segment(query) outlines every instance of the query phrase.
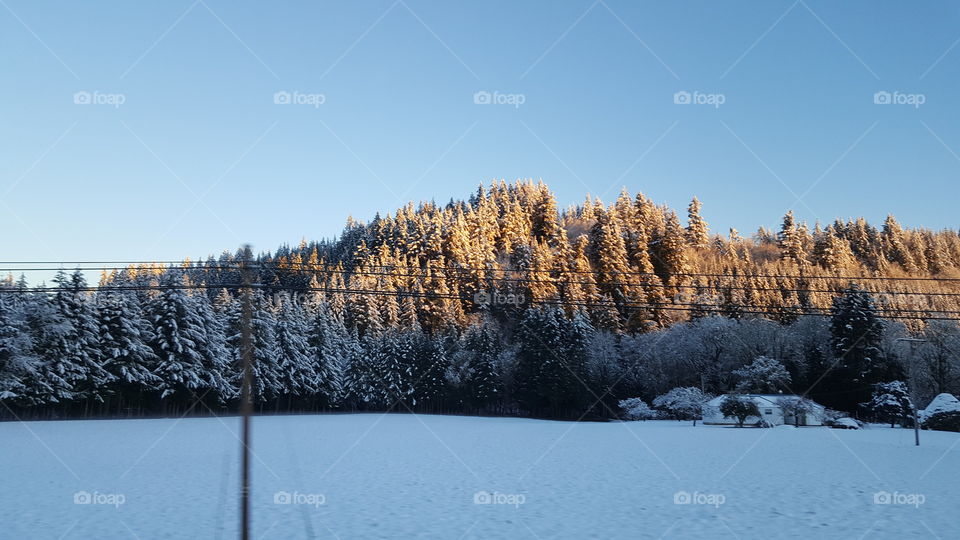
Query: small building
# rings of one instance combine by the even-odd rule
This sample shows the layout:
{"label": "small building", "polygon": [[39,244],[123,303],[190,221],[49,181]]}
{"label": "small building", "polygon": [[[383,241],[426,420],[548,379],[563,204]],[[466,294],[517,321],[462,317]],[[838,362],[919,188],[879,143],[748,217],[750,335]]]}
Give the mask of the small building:
{"label": "small building", "polygon": [[[825,408],[811,401],[812,410],[800,416],[799,423],[790,411],[785,411],[780,400],[799,400],[801,396],[785,394],[742,394],[742,396],[751,399],[756,404],[762,416],[749,416],[743,425],[754,425],[762,420],[772,425],[779,425],[822,426]],[[703,424],[710,425],[737,425],[737,418],[725,417],[719,408],[727,395],[721,395],[707,402],[702,409]]]}
{"label": "small building", "polygon": [[934,398],[925,409],[918,412],[919,420],[924,421],[932,415],[941,412],[949,412],[960,411],[960,400],[951,394],[947,393],[941,393]]}

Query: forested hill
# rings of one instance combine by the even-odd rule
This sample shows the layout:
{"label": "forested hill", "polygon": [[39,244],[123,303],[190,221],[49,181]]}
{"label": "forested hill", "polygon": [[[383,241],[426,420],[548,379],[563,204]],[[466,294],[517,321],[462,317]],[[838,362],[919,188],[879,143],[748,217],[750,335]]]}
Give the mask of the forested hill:
{"label": "forested hill", "polygon": [[[411,204],[366,223],[350,220],[337,240],[301,244],[258,257],[259,283],[278,290],[325,291],[332,307],[363,334],[368,327],[387,328],[403,324],[398,314],[407,309],[428,332],[453,326],[461,330],[485,313],[509,319],[527,305],[561,305],[568,313],[581,308],[596,327],[620,333],[641,332],[708,314],[731,316],[760,315],[787,323],[800,314],[827,313],[835,294],[853,282],[874,293],[882,316],[910,321],[960,309],[960,238],[956,230],[904,229],[891,214],[879,228],[861,219],[813,225],[798,222],[787,212],[778,232],[762,228],[748,237],[733,230],[721,235],[711,231],[701,215],[701,203],[694,198],[683,216],[641,194],[623,192],[611,205],[588,199],[581,205],[558,211],[555,198],[544,183],[500,181],[480,188],[469,199],[440,206],[432,203]],[[234,284],[241,278],[233,267],[239,256],[227,254],[188,267],[187,278],[191,283]],[[106,277],[106,281],[150,282],[163,279],[157,269],[139,268]]]}
{"label": "forested hill", "polygon": [[[239,252],[203,262],[118,268],[104,274],[99,287],[88,287],[82,271],[60,272],[51,287],[32,288],[12,277],[0,282],[0,405],[14,417],[218,413],[235,409],[239,393],[242,310],[238,296],[244,282],[251,285],[254,394],[261,410],[404,410],[532,415],[571,418],[617,417],[618,400],[637,397],[663,404],[668,392],[702,395],[737,391],[801,393],[835,409],[853,412],[869,399],[875,385],[904,379],[919,400],[960,389],[960,240],[956,231],[904,230],[891,215],[879,229],[861,219],[810,228],[787,214],[778,233],[761,229],[751,237],[711,235],[695,198],[682,221],[675,211],[625,192],[610,206],[594,201],[560,211],[545,184],[500,182],[459,203],[410,205],[365,224],[350,221],[340,237],[254,257]],[[921,338],[908,349],[901,345],[910,335]]]}

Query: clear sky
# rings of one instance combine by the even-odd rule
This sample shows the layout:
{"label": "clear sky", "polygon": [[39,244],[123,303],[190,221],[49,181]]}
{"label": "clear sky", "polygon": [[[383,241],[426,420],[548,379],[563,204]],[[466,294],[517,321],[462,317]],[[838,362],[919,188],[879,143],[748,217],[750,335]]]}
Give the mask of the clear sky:
{"label": "clear sky", "polygon": [[[806,2],[449,1],[237,2],[233,1],[75,2],[0,0],[0,224],[3,260],[162,260],[200,257],[250,242],[257,251],[338,234],[348,214],[362,220],[411,200],[462,198],[490,179],[543,178],[557,193],[561,206],[581,202],[587,192],[610,202],[623,185],[681,210],[697,194],[713,231],[775,227],[788,208],[807,222],[862,215],[877,223],[890,211],[906,225],[956,228],[960,159],[960,5],[955,2]],[[893,103],[875,104],[875,93],[886,91]],[[674,103],[678,91],[701,103]]]}

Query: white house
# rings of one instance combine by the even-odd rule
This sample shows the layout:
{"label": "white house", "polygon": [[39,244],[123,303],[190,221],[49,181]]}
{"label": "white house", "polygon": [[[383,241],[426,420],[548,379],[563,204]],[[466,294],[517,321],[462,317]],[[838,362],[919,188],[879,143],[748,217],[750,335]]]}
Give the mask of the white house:
{"label": "white house", "polygon": [[[761,419],[773,425],[797,425],[797,419],[788,411],[784,411],[780,400],[798,400],[801,396],[778,394],[774,395],[766,394],[742,394],[755,402],[762,416],[749,416],[743,425],[752,425],[758,423]],[[737,419],[729,417],[725,418],[720,410],[720,406],[727,395],[721,395],[707,402],[702,409],[703,424],[710,425],[737,425]],[[810,401],[813,409],[799,418],[799,426],[818,426],[823,425],[825,407]]]}

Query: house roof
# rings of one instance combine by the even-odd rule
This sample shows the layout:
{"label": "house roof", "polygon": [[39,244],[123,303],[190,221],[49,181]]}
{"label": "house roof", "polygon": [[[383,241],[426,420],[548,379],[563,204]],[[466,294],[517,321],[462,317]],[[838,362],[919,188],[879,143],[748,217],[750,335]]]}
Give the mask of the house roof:
{"label": "house roof", "polygon": [[[793,398],[800,399],[802,396],[787,394],[741,394],[744,396],[750,398],[760,406],[778,406],[778,400],[782,398]],[[730,394],[725,394],[716,397],[707,402],[708,407],[709,406],[719,407],[722,403],[722,401]],[[823,409],[823,406],[811,401],[811,402],[815,408]]]}
{"label": "house roof", "polygon": [[955,411],[960,410],[960,400],[951,394],[947,393],[941,393],[936,396],[924,410],[919,411],[919,415],[922,419],[938,412]]}

